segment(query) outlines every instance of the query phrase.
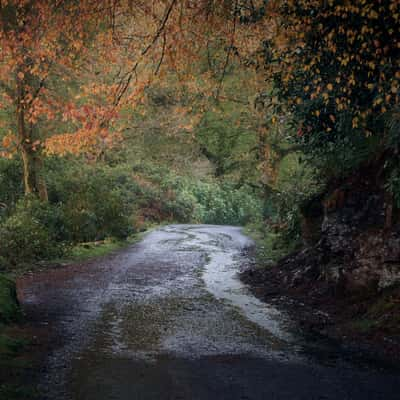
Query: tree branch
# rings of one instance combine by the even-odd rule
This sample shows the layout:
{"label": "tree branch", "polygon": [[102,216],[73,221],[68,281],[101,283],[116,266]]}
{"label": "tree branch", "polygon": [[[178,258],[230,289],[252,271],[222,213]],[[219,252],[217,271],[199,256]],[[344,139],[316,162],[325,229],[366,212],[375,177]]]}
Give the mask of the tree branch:
{"label": "tree branch", "polygon": [[[177,0],[172,0],[165,12],[158,29],[152,40],[141,53],[141,57],[145,56],[158,40],[161,35],[165,30],[166,25],[168,21],[173,9],[177,2]],[[137,61],[131,70],[126,73],[119,83],[114,102],[114,107],[117,107],[128,88],[136,72],[139,65],[139,61]],[[163,53],[161,61],[162,62],[164,55],[164,48]],[[166,44],[165,41],[163,48]],[[159,67],[155,70],[158,71]],[[164,35],[165,40],[166,42],[166,38]]]}
{"label": "tree branch", "polygon": [[218,101],[223,84],[223,82],[225,78],[231,55],[234,48],[235,39],[237,23],[237,17],[238,1],[240,0],[236,0],[235,3],[233,13],[233,24],[231,38],[230,44],[227,53],[224,65],[223,70],[217,91],[215,99]]}

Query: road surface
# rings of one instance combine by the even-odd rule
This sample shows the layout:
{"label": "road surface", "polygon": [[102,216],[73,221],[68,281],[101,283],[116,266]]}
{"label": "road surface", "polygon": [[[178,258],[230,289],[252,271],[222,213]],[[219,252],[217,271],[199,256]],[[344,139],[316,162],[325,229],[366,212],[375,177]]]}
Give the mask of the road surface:
{"label": "road surface", "polygon": [[38,385],[42,398],[52,400],[146,400],[150,399],[173,400],[234,400],[238,399],[277,400],[398,400],[400,381],[398,373],[373,367],[359,362],[355,364],[323,344],[306,342],[296,331],[296,327],[284,314],[254,298],[236,277],[239,268],[249,262],[246,251],[253,243],[236,227],[201,225],[171,225],[156,230],[146,235],[141,242],[113,255],[89,262],[32,275],[19,281],[19,292],[28,320],[46,337],[49,344],[43,359],[44,365]]}

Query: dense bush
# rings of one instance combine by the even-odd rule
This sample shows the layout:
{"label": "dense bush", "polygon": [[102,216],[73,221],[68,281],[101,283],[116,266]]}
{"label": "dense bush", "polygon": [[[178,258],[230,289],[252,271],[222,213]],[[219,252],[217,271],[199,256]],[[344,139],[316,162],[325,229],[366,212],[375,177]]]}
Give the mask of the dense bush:
{"label": "dense bush", "polygon": [[323,190],[324,185],[317,177],[315,169],[306,163],[301,161],[301,157],[299,153],[291,153],[282,159],[277,174],[275,189],[272,200],[272,202],[275,207],[273,220],[282,226],[282,234],[291,238],[288,240],[294,240],[300,236],[300,209],[303,204]]}
{"label": "dense bush", "polygon": [[[0,330],[1,328],[1,324],[13,322],[18,319],[20,315],[20,311],[19,304],[17,298],[15,282],[0,274]],[[5,339],[0,333],[0,355],[2,348],[1,344],[1,339]]]}
{"label": "dense bush", "polygon": [[62,244],[59,240],[58,231],[56,227],[57,211],[53,210],[52,206],[44,204],[39,204],[38,200],[27,199],[18,203],[16,211],[0,225],[0,252],[4,266],[15,265],[30,260],[34,261],[56,257],[62,255],[64,248]]}
{"label": "dense bush", "polygon": [[399,59],[400,53],[398,39],[392,35],[400,29],[400,20],[395,12],[397,5],[392,0],[359,0],[352,2],[312,2],[300,0],[295,2],[287,1],[282,2],[281,11],[288,34],[297,45],[277,48],[267,58],[266,63],[271,64],[271,57],[279,64],[274,75],[277,91],[281,100],[288,104],[293,117],[295,140],[303,144],[303,149],[308,156],[316,161],[319,168],[329,173],[347,173],[381,152],[391,140],[391,136],[384,126],[384,118],[399,102]]}
{"label": "dense bush", "polygon": [[5,193],[18,194],[18,198],[4,197],[7,210],[0,221],[0,263],[6,265],[14,265],[25,262],[59,257],[68,249],[75,244],[100,240],[110,237],[122,239],[152,223],[174,222],[242,225],[261,219],[261,203],[248,187],[237,188],[232,184],[219,182],[211,179],[194,181],[186,177],[181,177],[164,167],[147,164],[134,165],[127,163],[119,163],[113,167],[104,163],[88,164],[81,160],[61,158],[49,158],[46,162],[46,178],[48,186],[49,202],[42,202],[35,198],[23,197],[21,193],[13,189],[20,178],[13,168],[17,166],[15,161],[9,160],[1,165],[1,170],[6,172],[0,182]]}
{"label": "dense bush", "polygon": [[[23,198],[15,203],[11,201],[7,203],[3,217],[0,221],[0,262],[3,267],[11,266],[25,262],[49,259],[63,255],[70,246],[77,243],[104,239],[105,237],[126,238],[133,230],[131,214],[133,208],[123,185],[118,181],[119,175],[113,171],[98,167],[78,165],[75,161],[58,160],[49,160],[47,177],[49,184],[49,202],[42,202],[35,198]],[[10,174],[2,182],[3,187],[12,187],[19,178],[15,175]],[[2,170],[11,171],[11,166],[15,166],[13,161],[9,161],[9,167]]]}
{"label": "dense bush", "polygon": [[243,225],[261,219],[262,211],[261,203],[248,187],[242,187],[237,189],[232,185],[227,183],[221,184],[213,182],[199,182],[187,184],[183,191],[186,197],[191,198],[195,201],[193,217],[194,221],[202,223],[213,224]]}
{"label": "dense bush", "polygon": [[49,193],[50,201],[60,205],[63,210],[65,229],[67,235],[66,239],[74,243],[104,239],[108,236],[123,238],[129,235],[132,231],[130,221],[132,206],[129,201],[125,186],[117,179],[122,178],[111,169],[87,166],[83,168],[73,164],[64,174],[56,173],[50,174]]}
{"label": "dense bush", "polygon": [[23,194],[22,167],[21,163],[19,159],[4,159],[0,158],[0,217],[5,216],[10,212],[14,205],[17,201]]}
{"label": "dense bush", "polygon": [[263,217],[264,221],[251,224],[250,230],[260,244],[258,251],[261,260],[277,260],[298,248],[302,242],[301,238],[302,232],[301,226],[302,218],[302,211],[304,207],[309,201],[322,193],[325,188],[325,182],[319,175],[317,170],[303,160],[303,154],[299,151],[293,151],[283,157],[277,164],[274,176],[270,186],[268,195],[264,201]]}
{"label": "dense bush", "polygon": [[[294,244],[300,237],[301,208],[304,213],[312,200],[320,202],[324,184],[332,191],[347,181],[351,190],[361,190],[356,187],[351,188],[352,182],[348,177],[370,165],[371,180],[385,186],[393,196],[396,206],[400,208],[400,167],[398,154],[400,150],[400,116],[399,112],[400,92],[400,50],[398,34],[400,22],[397,3],[390,0],[356,0],[351,2],[333,1],[284,0],[274,5],[273,20],[280,27],[263,42],[264,66],[270,79],[257,101],[265,116],[267,131],[265,139],[267,153],[265,181],[271,190],[268,194],[266,212],[269,243]],[[292,163],[293,168],[289,169],[287,154],[294,151],[300,155],[304,162]],[[281,131],[275,142],[273,136],[275,131]]]}

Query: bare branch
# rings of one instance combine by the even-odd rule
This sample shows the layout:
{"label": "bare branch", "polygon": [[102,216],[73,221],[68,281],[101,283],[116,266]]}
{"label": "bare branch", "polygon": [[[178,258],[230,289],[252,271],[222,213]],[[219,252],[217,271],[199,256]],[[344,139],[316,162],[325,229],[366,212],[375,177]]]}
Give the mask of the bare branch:
{"label": "bare branch", "polygon": [[229,47],[227,53],[224,65],[223,70],[219,84],[216,94],[216,100],[218,101],[223,84],[227,71],[227,70],[232,53],[234,48],[236,31],[237,23],[237,17],[238,1],[240,0],[236,0],[233,12],[233,19],[232,28],[231,39]]}

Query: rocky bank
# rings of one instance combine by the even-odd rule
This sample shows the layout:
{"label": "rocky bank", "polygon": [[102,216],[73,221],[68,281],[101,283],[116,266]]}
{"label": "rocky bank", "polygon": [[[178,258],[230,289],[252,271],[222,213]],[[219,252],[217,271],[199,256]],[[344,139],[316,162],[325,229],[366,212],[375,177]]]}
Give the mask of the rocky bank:
{"label": "rocky bank", "polygon": [[250,268],[242,274],[242,279],[251,286],[256,295],[270,302],[282,305],[282,300],[306,331],[338,339],[347,344],[355,344],[379,355],[387,355],[400,361],[400,228],[399,215],[391,197],[385,190],[378,170],[364,169],[349,179],[329,185],[336,188],[305,204],[302,210],[304,244],[303,249],[282,259],[275,266]]}

